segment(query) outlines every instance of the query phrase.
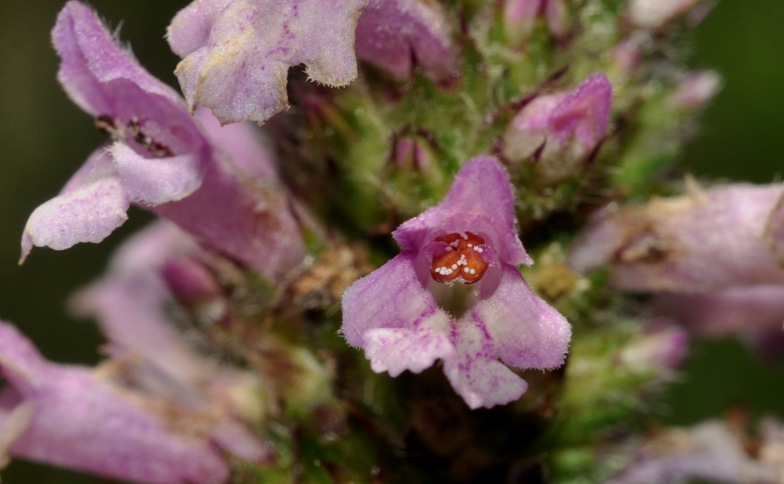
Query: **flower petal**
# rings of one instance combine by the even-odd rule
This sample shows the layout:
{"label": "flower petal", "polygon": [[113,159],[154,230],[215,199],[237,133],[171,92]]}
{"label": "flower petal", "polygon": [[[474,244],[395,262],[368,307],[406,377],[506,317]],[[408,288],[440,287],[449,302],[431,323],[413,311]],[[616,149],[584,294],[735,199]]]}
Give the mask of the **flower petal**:
{"label": "flower petal", "polygon": [[571,327],[565,318],[532,291],[516,268],[507,266],[502,269],[501,279],[497,289],[489,298],[478,301],[471,312],[473,318],[484,323],[498,355],[508,364],[515,367],[548,369],[558,367],[563,364],[571,336]]}
{"label": "flower petal", "polygon": [[780,265],[784,266],[784,190],[778,199],[773,209],[768,216],[765,228],[765,239],[771,247]]}
{"label": "flower petal", "polygon": [[299,223],[293,213],[288,194],[280,187],[262,180],[246,180],[228,159],[218,152],[206,168],[201,187],[189,196],[179,201],[163,204],[153,208],[154,212],[175,222],[209,248],[246,264],[260,273],[270,281],[277,281],[303,262],[306,252]]}
{"label": "flower petal", "polygon": [[202,182],[203,167],[206,157],[200,152],[190,153],[177,156],[160,158],[147,158],[140,155],[126,144],[122,143],[114,143],[110,149],[122,185],[131,201],[147,207],[152,207],[165,203],[182,199],[186,197],[198,189]]}
{"label": "flower petal", "polygon": [[158,219],[139,231],[124,240],[122,244],[115,250],[109,263],[111,271],[117,273],[129,273],[147,270],[155,270],[163,265],[169,258],[181,255],[194,253],[198,251],[198,245],[195,240],[171,222],[164,219]]}
{"label": "flower petal", "polygon": [[369,343],[365,336],[372,330],[383,328],[393,329],[398,328],[413,330],[422,327],[433,329],[448,327],[449,318],[438,306],[432,295],[422,284],[417,276],[412,255],[404,253],[397,256],[369,275],[360,279],[347,289],[343,297],[343,319],[342,332],[351,346],[364,347]]}
{"label": "flower petal", "polygon": [[720,421],[706,421],[689,429],[682,428],[662,429],[648,442],[640,446],[621,474],[607,481],[611,484],[639,484],[671,482],[749,482],[766,483],[781,482],[781,466],[774,460],[768,462],[752,455],[744,448],[747,437],[745,432]]}
{"label": "flower petal", "polygon": [[57,77],[72,99],[84,110],[94,115],[109,114],[127,119],[128,110],[146,106],[161,109],[165,106],[181,109],[182,100],[175,91],[146,72],[129,54],[117,45],[100,20],[90,8],[75,0],[70,0],[61,11],[52,33],[53,42],[62,61]]}
{"label": "flower petal", "polygon": [[396,328],[392,329],[385,328],[368,330],[364,335],[366,357],[371,361],[371,367],[376,373],[387,372],[394,378],[406,370],[418,373],[433,365],[436,359],[446,359],[453,356],[454,349],[446,336],[443,332],[423,327],[415,329]]}
{"label": "flower petal", "polygon": [[357,44],[357,56],[389,72],[395,77],[403,79],[410,77],[414,57],[429,78],[436,81],[443,81],[455,76],[459,66],[457,55],[446,13],[440,3],[417,0],[371,0],[359,19],[356,32]]}
{"label": "flower petal", "polygon": [[563,144],[572,135],[576,136],[586,148],[593,147],[604,137],[609,120],[610,109],[612,101],[612,86],[608,79],[602,74],[594,74],[587,79],[574,90],[564,97],[553,110],[549,118],[550,129],[555,137]]}
{"label": "flower petal", "polygon": [[653,308],[656,313],[674,317],[680,323],[696,334],[711,337],[718,337],[732,334],[739,335],[755,335],[773,330],[780,332],[784,318],[784,285],[758,286],[737,287],[711,293],[662,293],[655,296],[652,301]]}
{"label": "flower petal", "polygon": [[496,360],[496,353],[492,338],[485,323],[477,318],[476,313],[465,316],[453,326],[451,334],[452,343],[456,349],[456,357],[444,360],[444,372],[455,390],[472,409],[483,407],[487,408],[497,405],[505,404],[517,399],[527,390],[527,383],[508,368]]}
{"label": "flower petal", "polygon": [[467,162],[457,174],[450,190],[443,202],[418,216],[405,222],[391,234],[404,250],[419,250],[432,241],[427,239],[437,231],[448,233],[468,231],[485,233],[494,238],[492,246],[504,263],[515,265],[532,263],[517,235],[514,208],[514,196],[507,173],[496,158],[489,156],[475,158]]}
{"label": "flower petal", "polygon": [[5,380],[19,392],[32,393],[41,388],[47,378],[48,364],[29,340],[10,324],[0,321],[0,372]]}
{"label": "flower petal", "polygon": [[209,107],[223,124],[251,119],[260,123],[287,107],[286,82],[288,68],[303,63],[311,79],[332,86],[344,86],[357,77],[357,68],[354,47],[357,19],[367,0],[294,0],[260,2],[245,0],[196,0],[177,15],[169,26],[168,39],[175,53],[184,58],[175,71],[191,111],[199,104]]}
{"label": "flower petal", "polygon": [[34,413],[34,405],[28,402],[24,403],[18,403],[19,396],[13,388],[9,388],[0,391],[0,469],[4,468],[10,460],[10,447],[28,428]]}
{"label": "flower petal", "polygon": [[455,361],[447,360],[444,365],[445,373],[456,392],[460,395],[471,409],[486,408],[509,403],[518,399],[527,391],[528,383],[498,361],[483,359],[472,359],[463,354],[463,358]]}
{"label": "flower petal", "polygon": [[56,250],[63,250],[81,242],[99,243],[127,220],[126,213],[129,207],[129,201],[119,179],[115,177],[106,177],[58,196],[46,202],[35,209],[28,220],[23,233],[21,261],[26,258],[33,246],[41,247],[46,246]]}
{"label": "flower petal", "polygon": [[258,461],[270,456],[269,449],[233,417],[241,411],[231,395],[258,391],[256,376],[224,365],[199,353],[189,346],[186,337],[178,331],[172,321],[177,309],[162,279],[162,268],[170,258],[188,254],[196,258],[200,253],[196,245],[171,224],[159,221],[127,241],[112,257],[111,270],[105,277],[79,292],[71,301],[71,308],[80,315],[95,318],[110,341],[109,351],[111,356],[122,363],[124,381],[133,383],[133,388],[143,394],[210,416],[211,420],[205,430],[213,441],[232,454],[247,460]]}
{"label": "flower petal", "polygon": [[[33,414],[24,433],[10,445],[10,453],[15,456],[83,470],[120,479],[153,483],[224,482],[228,475],[228,469],[220,455],[203,439],[194,434],[188,437],[171,430],[150,410],[84,367],[57,365],[45,362],[26,338],[10,325],[0,322],[0,371],[8,378],[22,405],[32,404]],[[30,362],[37,367],[37,384],[34,390],[20,385],[11,377],[18,368],[30,368]],[[190,425],[199,425],[191,418]]]}
{"label": "flower petal", "polygon": [[582,271],[608,263],[613,263],[612,284],[621,289],[641,291],[707,292],[743,285],[781,284],[784,280],[784,273],[770,244],[770,226],[768,221],[784,191],[784,184],[761,186],[739,184],[715,188],[705,191],[694,187],[689,195],[665,200],[656,200],[642,207],[632,207],[595,217],[575,240],[569,259],[572,266]]}
{"label": "flower petal", "polygon": [[237,169],[249,178],[263,180],[277,185],[280,181],[274,155],[267,140],[262,137],[259,129],[253,123],[237,123],[221,126],[220,121],[206,108],[196,109],[194,115],[215,146],[228,155]]}
{"label": "flower petal", "polygon": [[166,302],[170,302],[170,297],[162,283],[151,273],[140,272],[136,274],[111,277],[95,283],[77,294],[71,302],[71,309],[81,317],[94,317],[98,322],[102,331],[113,345],[112,350],[115,357],[131,355],[151,363],[159,370],[171,376],[176,381],[192,384],[201,380],[206,367],[198,364],[200,359],[189,348],[175,330],[164,312]]}

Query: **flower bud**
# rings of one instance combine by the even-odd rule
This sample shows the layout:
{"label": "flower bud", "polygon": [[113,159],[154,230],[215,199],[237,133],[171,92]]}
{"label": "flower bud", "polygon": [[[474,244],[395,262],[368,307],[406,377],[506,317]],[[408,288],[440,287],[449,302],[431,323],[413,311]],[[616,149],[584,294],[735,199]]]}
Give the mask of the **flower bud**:
{"label": "flower bud", "polygon": [[628,8],[628,17],[632,24],[638,27],[652,29],[656,29],[661,27],[679,15],[691,8],[699,0],[630,0]]}
{"label": "flower bud", "polygon": [[529,162],[535,164],[538,175],[543,183],[552,183],[576,175],[582,171],[582,164],[588,160],[606,134],[612,100],[612,87],[608,79],[602,74],[594,74],[572,91],[543,95],[535,98],[521,109],[507,128],[503,138],[502,154],[511,163]]}
{"label": "flower bud", "polygon": [[688,340],[685,330],[664,321],[660,321],[646,327],[639,337],[623,348],[619,355],[620,361],[629,367],[641,371],[652,370],[658,372],[664,372],[677,369],[683,362],[687,354],[687,344]]}
{"label": "flower bud", "polygon": [[555,39],[563,39],[568,33],[568,14],[565,3],[561,0],[505,0],[503,8],[505,29],[511,45],[519,46],[525,43],[530,37],[536,22],[540,18],[545,18],[550,32]]}
{"label": "flower bud", "polygon": [[678,85],[671,97],[671,102],[677,107],[688,109],[695,109],[700,108],[707,104],[718,92],[721,88],[721,79],[719,75],[713,71],[702,71],[694,72],[686,76]]}

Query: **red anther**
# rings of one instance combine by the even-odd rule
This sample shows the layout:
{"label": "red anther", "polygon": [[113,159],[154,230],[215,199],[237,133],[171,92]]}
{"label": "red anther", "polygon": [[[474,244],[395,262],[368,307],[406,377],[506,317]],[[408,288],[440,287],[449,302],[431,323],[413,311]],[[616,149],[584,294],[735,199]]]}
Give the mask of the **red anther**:
{"label": "red anther", "polygon": [[486,249],[485,240],[470,231],[462,233],[452,233],[436,237],[435,241],[444,243],[444,251],[433,259],[431,266],[431,276],[437,283],[449,283],[457,281],[467,284],[472,284],[481,280],[488,266],[482,254]]}

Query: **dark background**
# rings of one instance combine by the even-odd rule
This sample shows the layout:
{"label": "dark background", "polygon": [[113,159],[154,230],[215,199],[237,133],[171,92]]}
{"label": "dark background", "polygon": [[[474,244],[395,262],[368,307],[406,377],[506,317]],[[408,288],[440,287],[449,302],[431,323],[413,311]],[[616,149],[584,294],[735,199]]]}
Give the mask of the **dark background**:
{"label": "dark background", "polygon": [[[62,252],[36,248],[22,268],[17,265],[22,230],[29,214],[41,203],[54,196],[104,137],[93,128],[93,121],[70,102],[55,79],[58,61],[48,36],[63,1],[41,0],[32,1],[0,0],[0,224],[0,318],[16,323],[52,361],[96,363],[102,338],[91,323],[71,319],[64,308],[70,293],[101,273],[111,248],[151,217],[133,209],[130,221],[100,245],[84,244]],[[784,104],[784,0],[723,0],[697,30],[692,66],[717,70],[724,76],[724,88],[704,115],[701,133],[686,149],[683,163],[698,176],[765,183],[781,180],[784,155],[783,118]],[[784,418],[784,363],[761,363],[735,340],[695,343],[681,380],[669,390],[665,412],[670,423],[689,424],[711,416],[720,416],[731,405],[743,405],[754,414],[774,414]],[[122,1],[94,0],[92,4],[114,27],[121,23],[122,41],[130,41],[137,58],[156,76],[174,85],[173,68],[177,61],[162,36],[170,18],[188,1]],[[14,462],[3,474],[3,483],[95,483],[101,480],[43,466]]]}

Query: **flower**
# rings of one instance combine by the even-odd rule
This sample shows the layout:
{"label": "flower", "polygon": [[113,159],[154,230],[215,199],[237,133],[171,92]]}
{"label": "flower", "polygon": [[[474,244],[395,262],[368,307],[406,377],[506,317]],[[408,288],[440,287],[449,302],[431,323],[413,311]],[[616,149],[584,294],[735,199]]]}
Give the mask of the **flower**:
{"label": "flower", "polygon": [[[187,257],[192,261],[207,257],[191,237],[167,221],[157,221],[127,240],[112,257],[108,274],[77,292],[71,300],[71,311],[83,317],[94,317],[108,340],[106,350],[114,363],[120,365],[125,382],[132,382],[134,389],[148,397],[170,402],[180,408],[206,417],[205,426],[212,440],[233,454],[247,460],[259,461],[269,456],[269,450],[241,424],[241,418],[258,416],[261,405],[262,383],[257,375],[222,363],[197,351],[182,332],[177,329],[175,321],[188,319],[176,304],[164,271],[169,262]],[[218,310],[226,310],[220,303],[220,297],[215,295],[214,300]],[[206,274],[202,273],[199,282],[204,283]]]}
{"label": "flower", "polygon": [[401,79],[410,78],[414,59],[421,66],[425,75],[436,81],[447,81],[456,76],[459,69],[459,61],[447,15],[440,3],[420,0],[371,0],[358,21],[356,47],[359,57]]}
{"label": "flower", "polygon": [[782,344],[781,324],[784,319],[784,272],[781,265],[784,258],[784,184],[762,185],[736,184],[703,190],[692,183],[686,196],[656,200],[645,205],[619,208],[611,206],[597,212],[575,240],[569,258],[570,265],[582,273],[606,264],[611,266],[610,284],[620,290],[654,293],[651,304],[656,313],[673,317],[696,335],[713,337],[736,334],[771,355],[780,351],[773,343]]}
{"label": "flower", "polygon": [[298,222],[291,210],[291,202],[278,179],[271,157],[249,125],[239,125],[223,128],[206,112],[197,113],[200,123],[191,118],[177,93],[145,71],[127,52],[120,48],[92,10],[80,3],[72,0],[61,11],[52,35],[55,47],[62,59],[59,80],[75,103],[96,118],[96,125],[111,137],[111,145],[97,149],[65,186],[59,195],[38,207],[28,220],[22,240],[22,261],[34,246],[47,246],[60,251],[80,242],[100,242],[125,221],[129,204],[133,203],[175,221],[211,249],[240,261],[273,280],[281,277],[302,261],[305,251]]}
{"label": "flower", "polygon": [[707,421],[690,428],[675,428],[662,430],[638,448],[622,473],[608,481],[612,484],[638,484],[658,482],[689,482],[696,480],[711,482],[735,482],[780,483],[784,477],[784,471],[781,467],[782,450],[781,446],[782,426],[776,419],[766,418],[760,424],[762,434],[755,452],[750,452],[748,446],[749,439],[743,430],[721,421]]}
{"label": "flower", "polygon": [[545,181],[557,181],[576,173],[579,165],[587,160],[603,139],[607,129],[612,101],[612,86],[604,74],[594,74],[573,90],[538,96],[523,107],[516,115],[505,131],[503,138],[503,156],[513,164],[526,161],[536,163],[538,171]]}
{"label": "flower", "polygon": [[564,317],[533,293],[518,270],[517,265],[532,263],[515,231],[514,198],[507,174],[495,157],[477,157],[461,168],[444,202],[403,223],[392,235],[403,251],[377,270],[354,283],[344,294],[342,332],[350,345],[363,348],[373,370],[396,376],[405,370],[421,372],[439,359],[443,360],[444,372],[455,390],[471,408],[490,407],[517,399],[527,390],[527,383],[500,362],[499,358],[512,367],[547,369],[562,366],[572,330]]}
{"label": "flower", "polygon": [[354,49],[356,25],[361,12],[368,0],[195,0],[176,15],[168,29],[168,40],[173,51],[183,59],[174,70],[191,111],[199,104],[210,108],[215,116],[224,124],[247,120],[262,123],[276,113],[287,108],[286,80],[289,67],[304,64],[310,79],[331,86],[345,86],[357,77],[356,53]]}
{"label": "flower", "polygon": [[612,265],[611,284],[619,289],[644,292],[663,291],[690,293],[704,293],[741,286],[784,284],[784,273],[779,264],[784,258],[784,184],[763,185],[736,184],[704,190],[694,185],[686,196],[655,200],[644,206],[619,208],[614,205],[596,213],[575,240],[568,261],[578,271],[585,272],[605,264]]}
{"label": "flower", "polygon": [[0,373],[8,385],[0,391],[0,462],[7,458],[5,454],[78,469],[118,479],[160,484],[194,482],[219,483],[228,480],[228,466],[219,452],[211,443],[212,437],[202,428],[210,422],[202,414],[150,398],[121,384],[110,365],[100,366],[94,370],[86,367],[50,363],[43,358],[29,341],[10,324],[0,321]]}

